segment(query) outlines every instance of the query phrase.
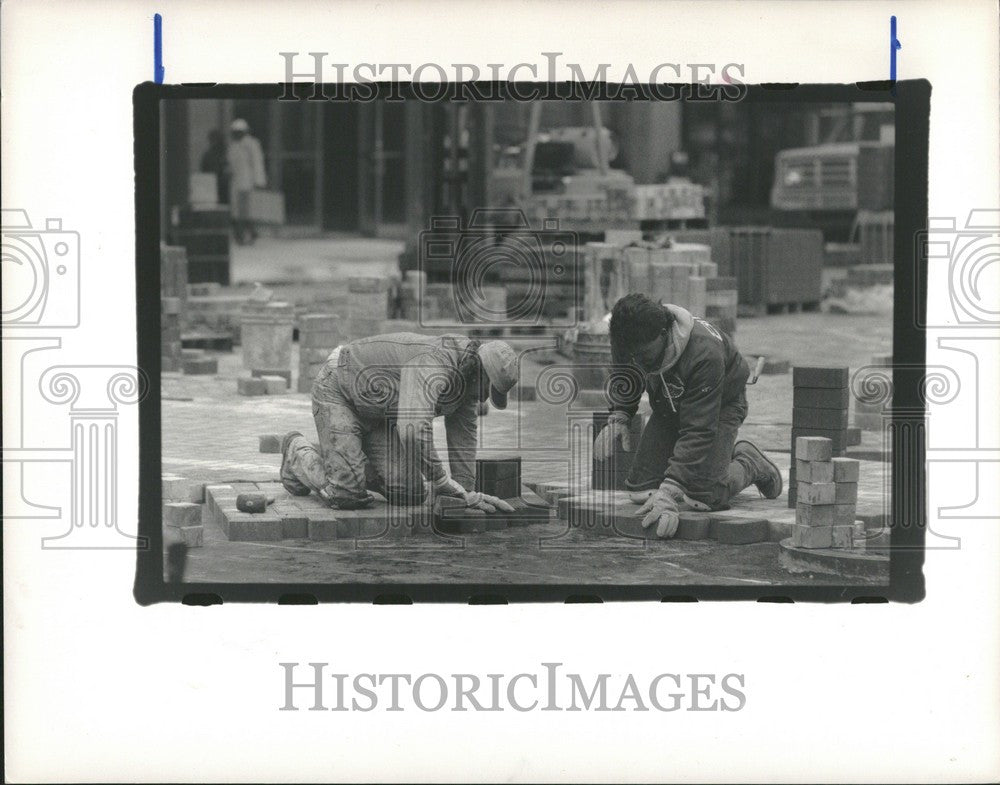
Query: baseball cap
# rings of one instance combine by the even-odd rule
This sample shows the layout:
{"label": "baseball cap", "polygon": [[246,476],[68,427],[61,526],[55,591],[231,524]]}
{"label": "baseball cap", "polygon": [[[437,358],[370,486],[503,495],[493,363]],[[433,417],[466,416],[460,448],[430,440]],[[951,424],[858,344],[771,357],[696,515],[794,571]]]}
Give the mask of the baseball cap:
{"label": "baseball cap", "polygon": [[249,132],[249,127],[248,122],[241,118],[238,118],[233,120],[230,126],[230,130],[232,131]]}
{"label": "baseball cap", "polygon": [[501,341],[491,341],[482,345],[478,351],[478,355],[490,382],[490,400],[497,409],[505,409],[507,405],[507,395],[510,390],[518,381],[518,370],[516,354],[509,345]]}

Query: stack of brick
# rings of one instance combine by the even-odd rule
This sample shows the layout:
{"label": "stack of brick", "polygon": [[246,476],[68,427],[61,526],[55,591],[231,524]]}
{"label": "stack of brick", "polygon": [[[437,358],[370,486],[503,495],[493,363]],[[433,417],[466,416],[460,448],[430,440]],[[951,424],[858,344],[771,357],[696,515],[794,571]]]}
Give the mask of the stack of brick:
{"label": "stack of brick", "polygon": [[243,367],[256,378],[264,376],[281,376],[290,383],[292,362],[292,348],[294,325],[293,306],[289,303],[250,299],[244,307],[241,326],[243,357]]}
{"label": "stack of brick", "polygon": [[162,297],[178,298],[180,302],[180,312],[183,318],[186,308],[188,293],[188,264],[186,248],[179,246],[172,246],[161,243],[160,291]]}
{"label": "stack of brick", "polygon": [[789,480],[788,507],[796,507],[797,458],[796,446],[800,437],[820,437],[830,441],[833,455],[842,456],[848,445],[848,412],[850,399],[848,385],[849,369],[844,367],[795,366],[793,370],[793,409],[791,439],[791,464]]}
{"label": "stack of brick", "polygon": [[[614,304],[628,290],[621,246],[608,242],[587,242],[580,254],[580,265],[581,273],[578,280],[581,287],[580,296],[583,308],[581,319],[588,322],[598,321],[611,311]],[[573,308],[572,304],[565,304],[567,313]],[[571,324],[573,314],[570,314]]]}
{"label": "stack of brick", "polygon": [[504,324],[507,320],[507,292],[502,286],[484,285],[467,291],[461,288],[457,291],[456,304],[458,320],[464,324]]}
{"label": "stack of brick", "polygon": [[636,292],[646,294],[656,300],[681,306],[697,317],[704,318],[706,314],[708,281],[717,275],[717,267],[711,260],[709,246],[690,244],[675,244],[669,247],[650,247],[634,244],[624,249],[621,276],[623,293]]}
{"label": "stack of brick", "polygon": [[201,547],[204,543],[204,528],[202,524],[202,504],[187,502],[169,502],[164,504],[164,524],[175,531],[188,547]]}
{"label": "stack of brick", "polygon": [[[884,415],[891,407],[891,400],[872,402],[854,399],[854,414],[853,421],[855,426],[864,430],[881,430],[884,425]],[[884,372],[890,375],[890,382],[891,378],[892,354],[877,354],[872,357],[871,365],[888,369]]]}
{"label": "stack of brick", "polygon": [[200,349],[182,349],[182,370],[185,375],[214,375],[218,373],[218,362],[217,358]]}
{"label": "stack of brick", "polygon": [[391,301],[390,294],[391,283],[387,278],[371,277],[352,277],[348,279],[348,289],[349,297],[346,310],[348,338],[353,339],[364,338],[379,334],[382,322],[392,316],[390,305]]}
{"label": "stack of brick", "polygon": [[738,310],[738,291],[736,277],[711,277],[706,279],[706,296],[705,319],[719,330],[733,337],[735,336]]}
{"label": "stack of brick", "polygon": [[184,319],[184,334],[225,336],[233,343],[241,343],[241,323],[244,309],[249,300],[249,290],[226,287],[216,284],[191,284],[185,308]]}
{"label": "stack of brick", "polygon": [[833,457],[833,441],[822,437],[799,437],[795,443],[797,485],[796,520],[792,527],[792,545],[803,548],[842,548],[863,547],[864,537],[863,525],[855,521],[859,474],[859,462],[852,459]]}
{"label": "stack of brick", "polygon": [[502,319],[491,318],[492,322],[503,321],[536,323],[539,318],[561,320],[568,309],[582,304],[582,282],[587,270],[585,250],[570,243],[543,234],[538,236],[538,242],[527,243],[524,237],[513,236],[499,241],[496,247],[478,257],[482,265],[481,270],[468,269],[469,280],[482,274],[482,280],[477,282],[484,290],[494,286],[501,287],[505,293],[504,307],[509,308]]}
{"label": "stack of brick", "polygon": [[284,376],[260,375],[262,376],[244,377],[239,378],[237,391],[239,395],[246,396],[277,395],[286,393],[288,389],[287,380]]}
{"label": "stack of brick", "polygon": [[704,186],[685,180],[678,179],[664,184],[637,185],[634,189],[634,199],[633,216],[638,220],[665,220],[700,219],[705,217],[704,196]]}
{"label": "stack of brick", "polygon": [[181,326],[181,300],[176,297],[161,297],[161,372],[176,372],[181,369],[182,359]]}
{"label": "stack of brick", "polygon": [[419,321],[421,317],[421,298],[427,287],[427,276],[425,272],[420,270],[410,270],[405,273],[399,291],[396,310],[394,316],[400,319],[411,321]]}
{"label": "stack of brick", "polygon": [[313,382],[333,349],[346,342],[347,338],[344,332],[344,321],[341,316],[332,314],[308,314],[299,318],[299,369],[297,385],[298,392],[303,393],[311,392]]}
{"label": "stack of brick", "polygon": [[428,283],[425,288],[425,292],[420,304],[421,321],[434,320],[441,320],[454,321],[457,317],[457,311],[455,305],[453,288],[450,283]]}

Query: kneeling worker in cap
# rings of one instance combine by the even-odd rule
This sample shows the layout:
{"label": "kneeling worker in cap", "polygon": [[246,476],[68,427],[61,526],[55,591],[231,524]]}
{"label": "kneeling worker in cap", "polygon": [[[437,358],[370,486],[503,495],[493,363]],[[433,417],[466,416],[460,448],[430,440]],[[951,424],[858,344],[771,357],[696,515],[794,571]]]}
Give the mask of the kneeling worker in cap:
{"label": "kneeling worker in cap", "polygon": [[[374,500],[370,489],[384,495],[391,505],[420,505],[427,497],[426,480],[435,493],[463,498],[468,506],[488,512],[514,510],[507,502],[474,491],[479,404],[488,398],[496,408],[506,408],[508,391],[518,382],[517,356],[508,344],[498,341],[481,343],[458,335],[424,336],[408,332],[363,338],[334,348],[312,387],[312,409],[319,440],[315,446],[296,431],[285,435],[282,446],[281,481],[290,494],[305,496],[314,491],[333,507],[346,510],[369,506]],[[444,416],[449,468],[441,461],[434,447],[432,420]]]}
{"label": "kneeling worker in cap", "polygon": [[672,537],[677,531],[679,509],[726,510],[730,499],[752,484],[768,499],[778,498],[782,490],[782,478],[777,466],[749,441],[736,441],[737,432],[747,413],[746,384],[751,371],[730,338],[707,322],[674,305],[663,305],[635,292],[620,299],[611,311],[610,332],[614,365],[628,365],[641,372],[645,384],[632,385],[628,394],[613,402],[609,421],[594,443],[595,459],[610,459],[619,438],[625,451],[631,451],[628,424],[636,411],[644,386],[653,412],[642,434],[625,484],[633,502],[640,504],[644,527],[655,525],[659,537]]}

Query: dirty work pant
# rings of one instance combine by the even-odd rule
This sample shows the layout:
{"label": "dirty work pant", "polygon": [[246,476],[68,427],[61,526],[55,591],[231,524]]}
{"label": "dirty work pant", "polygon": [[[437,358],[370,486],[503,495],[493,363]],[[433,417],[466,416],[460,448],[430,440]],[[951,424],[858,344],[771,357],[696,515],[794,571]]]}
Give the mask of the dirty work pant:
{"label": "dirty work pant", "polygon": [[418,461],[407,455],[399,438],[394,419],[361,418],[339,388],[336,365],[328,362],[314,386],[312,408],[319,441],[314,445],[303,439],[296,439],[289,449],[288,468],[297,479],[317,494],[323,488],[334,504],[348,508],[364,503],[370,490],[383,494],[390,503],[398,505],[421,504],[427,496]]}
{"label": "dirty work pant", "polygon": [[[733,459],[733,451],[739,427],[746,417],[747,405],[745,394],[722,405],[716,437],[709,449],[709,454],[703,465],[708,481],[705,488],[695,491],[685,488],[686,495],[691,499],[706,505],[713,510],[726,510],[730,499],[752,483],[752,475],[748,467]],[[628,491],[642,491],[656,489],[663,480],[678,437],[678,422],[673,412],[654,411],[643,430],[625,486]]]}

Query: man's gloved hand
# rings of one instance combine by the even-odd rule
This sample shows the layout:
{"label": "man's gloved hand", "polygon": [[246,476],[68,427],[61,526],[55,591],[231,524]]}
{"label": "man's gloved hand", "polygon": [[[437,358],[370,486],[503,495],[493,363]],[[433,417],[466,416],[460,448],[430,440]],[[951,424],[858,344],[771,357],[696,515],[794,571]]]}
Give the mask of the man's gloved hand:
{"label": "man's gloved hand", "polygon": [[470,508],[481,510],[487,513],[494,513],[499,510],[505,512],[514,512],[514,508],[507,502],[494,496],[478,492],[466,492],[465,497],[466,506]]}
{"label": "man's gloved hand", "polygon": [[449,476],[433,484],[434,489],[438,494],[462,498],[468,507],[481,510],[488,513],[493,513],[499,510],[506,512],[514,512],[514,508],[506,502],[496,497],[478,492],[470,492]]}
{"label": "man's gloved hand", "polygon": [[449,476],[446,476],[440,480],[433,483],[433,489],[436,494],[464,498],[466,492],[465,488]]}
{"label": "man's gloved hand", "polygon": [[594,442],[593,453],[594,460],[605,461],[611,458],[615,451],[615,441],[620,438],[623,451],[631,452],[631,440],[629,430],[629,416],[623,412],[611,412],[607,423]]}
{"label": "man's gloved hand", "polygon": [[683,499],[683,490],[673,482],[665,480],[661,485],[647,500],[635,515],[644,517],[642,523],[643,529],[657,523],[656,533],[659,538],[669,538],[675,536],[679,523],[679,515],[676,499]]}

